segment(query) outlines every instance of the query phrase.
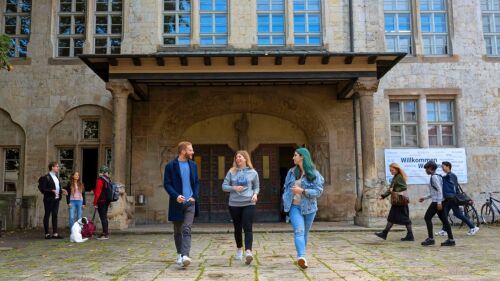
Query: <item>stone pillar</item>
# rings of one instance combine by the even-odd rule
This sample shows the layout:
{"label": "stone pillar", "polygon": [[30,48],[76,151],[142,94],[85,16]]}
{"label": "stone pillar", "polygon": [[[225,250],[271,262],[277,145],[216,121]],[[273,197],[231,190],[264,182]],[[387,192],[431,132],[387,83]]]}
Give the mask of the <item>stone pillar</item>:
{"label": "stone pillar", "polygon": [[200,10],[199,1],[192,1],[191,4],[192,13],[191,14],[192,19],[191,22],[191,45],[197,48],[200,44],[200,35],[199,37],[200,29]]}
{"label": "stone pillar", "polygon": [[290,0],[285,2],[285,7],[286,11],[285,16],[286,16],[285,20],[286,44],[287,47],[293,47],[294,43],[294,36],[293,17],[294,13],[293,6],[293,1]]}
{"label": "stone pillar", "polygon": [[419,97],[418,102],[418,115],[417,113],[418,119],[417,117],[418,123],[419,145],[419,147],[424,148],[428,148],[429,146],[428,134],[427,117],[427,110],[426,95],[422,93]]}
{"label": "stone pillar", "polygon": [[126,150],[127,128],[127,111],[128,97],[134,92],[132,85],[126,80],[112,80],[106,84],[106,89],[110,91],[113,96],[113,136],[112,159],[113,164],[112,173],[114,181],[123,184],[126,182]]}
{"label": "stone pillar", "polygon": [[356,224],[364,226],[369,226],[377,222],[381,219],[379,215],[380,209],[378,199],[382,187],[381,182],[377,177],[376,158],[375,128],[374,111],[374,94],[378,88],[378,80],[374,78],[359,78],[353,89],[359,101],[360,110],[361,132],[362,173],[363,175],[363,187],[361,196],[358,200],[357,213],[355,219]]}
{"label": "stone pillar", "polygon": [[133,221],[133,205],[134,207],[133,197],[127,196],[125,187],[127,171],[127,114],[128,98],[134,91],[132,86],[128,80],[112,80],[106,84],[106,89],[112,93],[113,97],[113,138],[111,175],[114,182],[118,183],[120,190],[120,199],[112,204],[108,216],[110,220],[110,229],[126,229]]}

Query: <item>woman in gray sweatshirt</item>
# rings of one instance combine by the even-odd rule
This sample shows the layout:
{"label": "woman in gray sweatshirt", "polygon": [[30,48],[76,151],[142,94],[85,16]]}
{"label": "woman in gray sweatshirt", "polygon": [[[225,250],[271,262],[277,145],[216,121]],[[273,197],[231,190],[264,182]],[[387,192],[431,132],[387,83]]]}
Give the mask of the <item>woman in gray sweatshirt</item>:
{"label": "woman in gray sweatshirt", "polygon": [[235,258],[238,260],[243,260],[243,255],[242,228],[245,234],[245,263],[250,264],[253,259],[252,249],[253,237],[252,228],[254,217],[256,204],[259,191],[259,178],[257,172],[253,168],[250,157],[247,151],[237,151],[234,158],[233,166],[228,172],[222,185],[223,191],[230,193],[228,204],[234,227],[234,235],[237,246]]}

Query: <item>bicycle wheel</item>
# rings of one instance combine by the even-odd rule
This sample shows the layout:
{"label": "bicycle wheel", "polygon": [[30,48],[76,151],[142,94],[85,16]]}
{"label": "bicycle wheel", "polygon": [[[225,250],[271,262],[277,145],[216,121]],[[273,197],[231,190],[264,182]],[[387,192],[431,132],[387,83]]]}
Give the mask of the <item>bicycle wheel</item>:
{"label": "bicycle wheel", "polygon": [[493,224],[495,220],[494,216],[494,212],[489,203],[484,203],[481,209],[481,215],[485,222],[488,223]]}
{"label": "bicycle wheel", "polygon": [[[477,211],[473,205],[468,205],[464,206],[464,213],[466,217],[470,219],[471,222],[478,226],[480,225],[480,219],[478,214]],[[464,223],[462,220],[461,225],[461,227]]]}

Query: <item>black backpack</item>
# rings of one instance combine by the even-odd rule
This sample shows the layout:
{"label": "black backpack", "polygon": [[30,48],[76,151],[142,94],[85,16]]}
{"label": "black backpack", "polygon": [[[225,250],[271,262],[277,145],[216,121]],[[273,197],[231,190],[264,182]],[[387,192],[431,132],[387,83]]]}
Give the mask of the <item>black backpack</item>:
{"label": "black backpack", "polygon": [[119,197],[119,191],[118,186],[115,182],[108,181],[108,179],[104,177],[101,177],[105,184],[104,183],[103,189],[101,193],[101,197],[107,202],[113,202],[118,201]]}
{"label": "black backpack", "polygon": [[43,189],[42,188],[42,182],[44,179],[48,179],[46,180],[49,181],[48,175],[43,175],[45,176],[41,176],[38,180],[38,191],[39,189],[40,193],[45,194]]}

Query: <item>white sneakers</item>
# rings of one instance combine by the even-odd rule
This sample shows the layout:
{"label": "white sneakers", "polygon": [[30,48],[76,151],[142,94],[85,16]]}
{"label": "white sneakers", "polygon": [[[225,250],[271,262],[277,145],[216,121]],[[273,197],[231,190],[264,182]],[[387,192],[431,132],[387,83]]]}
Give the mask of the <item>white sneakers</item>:
{"label": "white sneakers", "polygon": [[243,257],[243,253],[242,249],[237,249],[235,256],[235,260],[240,261],[242,261]]}
{"label": "white sneakers", "polygon": [[304,257],[300,257],[297,259],[297,263],[299,267],[303,269],[307,269],[308,267],[307,261]]}
{"label": "white sneakers", "polygon": [[186,267],[190,264],[192,260],[187,256],[183,256],[180,254],[178,254],[176,260],[176,264],[181,267]]}
{"label": "white sneakers", "polygon": [[192,260],[187,256],[183,256],[182,259],[182,266],[185,267],[189,266]]}
{"label": "white sneakers", "polygon": [[245,263],[246,265],[250,265],[250,264],[253,260],[253,255],[251,250],[246,250],[245,259]]}
{"label": "white sneakers", "polygon": [[443,230],[441,230],[437,232],[436,231],[435,235],[440,236],[446,236],[447,234],[447,232]]}
{"label": "white sneakers", "polygon": [[480,228],[476,226],[474,228],[470,229],[467,233],[467,235],[472,236],[476,234],[479,230]]}

